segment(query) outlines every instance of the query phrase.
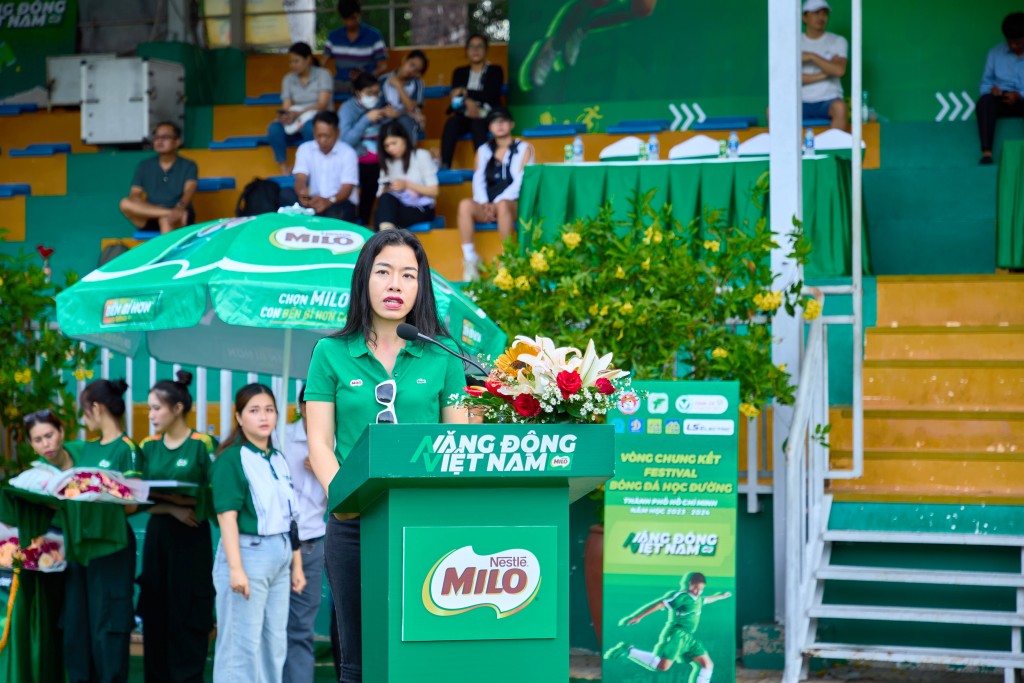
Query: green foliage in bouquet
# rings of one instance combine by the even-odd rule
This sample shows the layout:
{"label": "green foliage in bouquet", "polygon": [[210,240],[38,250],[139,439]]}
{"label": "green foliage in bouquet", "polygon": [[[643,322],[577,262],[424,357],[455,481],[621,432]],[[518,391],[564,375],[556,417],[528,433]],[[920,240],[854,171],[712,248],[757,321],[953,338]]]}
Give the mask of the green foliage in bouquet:
{"label": "green foliage in bouquet", "polygon": [[[778,288],[768,260],[778,235],[770,230],[765,219],[740,227],[727,225],[722,211],[709,210],[686,225],[672,217],[670,206],[657,211],[650,206],[654,191],[634,198],[628,220],[616,220],[609,204],[592,217],[579,219],[561,227],[558,241],[543,242],[538,225],[527,226],[521,233],[522,248],[507,244],[504,257],[478,282],[468,285],[466,290],[503,329],[551,337],[560,344],[584,348],[591,339],[604,352],[613,353],[616,366],[631,372],[634,379],[739,380],[743,414],[753,418],[770,399],[791,405],[795,395],[785,368],[771,362],[771,317],[780,309],[793,313],[801,305],[808,320],[821,313],[818,301],[801,297],[802,281]],[[804,264],[811,250],[798,225],[794,226],[794,250],[788,257]],[[758,203],[767,191],[767,174],[752,192]],[[682,376],[676,371],[680,364],[686,369]]]}
{"label": "green foliage in bouquet", "polygon": [[[55,297],[61,288],[49,282],[46,270],[36,262],[39,257],[22,254],[16,255],[0,254],[0,343],[5,352],[0,355],[0,423],[3,427],[3,437],[0,441],[0,481],[22,469],[34,456],[24,433],[22,416],[44,408],[49,409],[63,421],[69,438],[78,428],[74,379],[90,379],[96,358],[96,350],[83,351],[79,344],[61,334],[55,327]],[[77,278],[69,272],[66,279],[69,287]]]}

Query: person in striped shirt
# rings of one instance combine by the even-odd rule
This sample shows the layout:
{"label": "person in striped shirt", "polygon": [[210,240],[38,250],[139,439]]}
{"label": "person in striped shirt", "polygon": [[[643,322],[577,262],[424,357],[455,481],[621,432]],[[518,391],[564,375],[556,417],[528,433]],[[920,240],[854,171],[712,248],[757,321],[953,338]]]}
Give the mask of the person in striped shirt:
{"label": "person in striped shirt", "polygon": [[361,22],[361,6],[359,0],[339,0],[337,7],[344,26],[329,33],[324,49],[327,56],[333,59],[335,64],[334,89],[336,93],[352,93],[352,80],[360,71],[367,71],[379,77],[387,71],[387,52],[382,34],[375,28]]}

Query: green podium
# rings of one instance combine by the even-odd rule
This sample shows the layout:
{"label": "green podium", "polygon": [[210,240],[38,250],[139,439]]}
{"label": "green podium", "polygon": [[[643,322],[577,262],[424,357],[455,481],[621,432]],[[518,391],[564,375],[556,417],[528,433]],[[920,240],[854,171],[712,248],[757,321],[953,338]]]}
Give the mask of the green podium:
{"label": "green podium", "polygon": [[367,428],[331,484],[328,497],[331,512],[361,512],[363,647],[364,680],[369,682],[422,683],[566,683],[569,676],[569,566],[568,505],[612,477],[614,466],[614,428],[606,425],[439,425],[372,425]]}

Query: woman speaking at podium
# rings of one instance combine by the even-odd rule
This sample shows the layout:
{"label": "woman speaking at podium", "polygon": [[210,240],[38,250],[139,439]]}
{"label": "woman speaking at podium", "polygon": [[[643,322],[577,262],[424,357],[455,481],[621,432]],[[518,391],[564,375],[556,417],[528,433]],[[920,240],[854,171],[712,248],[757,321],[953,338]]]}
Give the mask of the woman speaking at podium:
{"label": "woman speaking at podium", "polygon": [[[310,465],[326,491],[360,435],[369,424],[422,423],[467,423],[466,412],[451,405],[453,395],[461,393],[465,377],[462,361],[434,345],[402,340],[398,334],[399,323],[411,323],[427,336],[452,339],[438,317],[427,258],[419,239],[405,230],[384,230],[372,236],[363,247],[353,271],[350,308],[344,329],[319,341],[314,349],[305,386]],[[330,516],[325,539],[325,562],[338,620],[342,654],[341,683],[362,683],[360,524],[356,514]]]}

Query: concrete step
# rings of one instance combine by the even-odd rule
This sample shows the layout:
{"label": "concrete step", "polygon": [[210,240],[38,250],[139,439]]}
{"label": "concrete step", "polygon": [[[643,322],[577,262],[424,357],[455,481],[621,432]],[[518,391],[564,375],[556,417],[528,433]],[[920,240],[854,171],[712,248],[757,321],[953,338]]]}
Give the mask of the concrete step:
{"label": "concrete step", "polygon": [[1024,325],[1024,275],[965,275],[945,276],[928,276],[878,277],[877,327],[937,326],[947,327]]}
{"label": "concrete step", "polygon": [[1008,588],[1024,588],[1024,575],[1018,573],[944,570],[933,570],[845,565],[833,565],[817,569],[815,575],[818,580],[853,581],[860,582],[883,582],[917,584],[975,586],[1003,587]]}
{"label": "concrete step", "polygon": [[1006,626],[1017,627],[1024,626],[1024,614],[1006,611],[922,608],[857,605],[824,604],[810,607],[808,611],[811,618],[824,619],[843,619],[938,623],[973,625]]}
{"label": "concrete step", "polygon": [[989,327],[931,327],[878,327],[867,329],[865,355],[866,360],[912,360],[916,361],[939,360],[1001,360],[1024,361],[1024,326]]}
{"label": "concrete step", "polygon": [[1024,362],[1012,361],[869,361],[864,363],[864,406],[871,409],[937,409],[971,411],[1012,411],[1024,409]]}
{"label": "concrete step", "polygon": [[949,665],[1018,668],[1024,666],[1024,654],[1014,654],[1009,652],[982,650],[917,647],[849,644],[822,642],[813,642],[803,651],[813,657],[858,661],[867,661]]}
{"label": "concrete step", "polygon": [[830,543],[840,542],[851,543],[874,543],[924,545],[973,546],[988,547],[1024,547],[1024,535],[996,533],[978,533],[973,528],[958,532],[908,531],[888,531],[845,529],[827,529],[823,535],[823,541]]}
{"label": "concrete step", "polygon": [[[866,449],[905,451],[909,450],[938,453],[944,452],[1011,453],[1024,449],[1024,411],[965,413],[961,411],[937,410],[866,410],[865,415],[864,444]],[[833,450],[850,450],[852,446],[852,409],[841,408],[830,410],[830,443]]]}

